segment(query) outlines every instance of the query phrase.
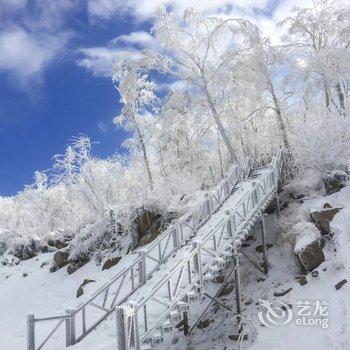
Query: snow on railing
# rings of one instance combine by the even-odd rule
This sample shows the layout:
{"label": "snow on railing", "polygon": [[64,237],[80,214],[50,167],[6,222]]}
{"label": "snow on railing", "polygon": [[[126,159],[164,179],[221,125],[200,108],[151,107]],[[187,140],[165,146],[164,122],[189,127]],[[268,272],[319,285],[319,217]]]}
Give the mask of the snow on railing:
{"label": "snow on railing", "polygon": [[[197,232],[220,207],[232,193],[238,181],[245,180],[249,175],[250,171],[258,166],[258,162],[251,158],[247,158],[242,166],[236,165],[229,170],[225,179],[221,180],[215,188],[208,192],[207,197],[169,226],[161,235],[146,247],[137,251],[138,255],[128,267],[120,272],[90,297],[86,302],[75,309],[66,311],[64,315],[42,318],[37,318],[32,314],[27,316],[27,350],[41,350],[59,329],[65,323],[65,335],[67,347],[76,343],[82,339],[112,313],[118,305],[122,303],[137,290],[140,286],[144,285],[158,267],[162,264],[177,250],[195,236]],[[58,320],[50,332],[44,336],[39,346],[35,346],[37,337],[35,325],[40,322]],[[99,314],[88,312],[89,309],[98,310]]]}
{"label": "snow on railing", "polygon": [[[181,261],[154,286],[147,295],[141,295],[139,300],[117,308],[117,319],[119,332],[127,333],[126,339],[120,339],[120,333],[118,337],[119,349],[139,349],[142,343],[155,343],[163,337],[163,327],[170,327],[174,318],[189,306],[185,301],[196,293],[196,289],[204,290],[204,280],[209,276],[211,278],[225,266],[233,244],[238,245],[242,242],[251,229],[261,218],[264,209],[276,194],[278,181],[282,165],[282,155],[280,151],[272,162],[269,171],[255,183],[248,193],[238,202],[234,209],[230,211],[227,218],[200,240],[193,241],[193,249],[185,256],[181,256]],[[128,329],[123,329],[123,324],[130,324]]]}

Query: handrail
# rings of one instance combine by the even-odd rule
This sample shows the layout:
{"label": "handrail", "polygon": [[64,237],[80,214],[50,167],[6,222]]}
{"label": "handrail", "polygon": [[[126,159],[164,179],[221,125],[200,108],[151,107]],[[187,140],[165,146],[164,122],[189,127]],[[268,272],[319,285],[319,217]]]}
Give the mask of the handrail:
{"label": "handrail", "polygon": [[[250,227],[260,220],[263,210],[276,193],[283,159],[283,155],[280,151],[272,161],[269,171],[253,184],[252,188],[236,203],[234,209],[230,211],[228,217],[199,240],[195,241],[193,250],[182,257],[181,261],[158,281],[146,295],[140,295],[140,299],[135,302],[135,294],[128,306],[131,311],[131,323],[135,324],[129,336],[137,349],[142,343],[148,341],[148,338],[157,328],[173,311],[192,289],[198,286],[203,289],[203,280],[205,275],[218,260],[223,252],[232,244],[232,239],[235,244],[240,244],[249,231]],[[153,303],[158,303],[158,308],[163,307],[162,311],[157,310],[156,320],[152,319],[152,313],[157,307]],[[182,289],[178,286],[182,284]]]}
{"label": "handrail", "polygon": [[[199,228],[215,213],[231,194],[238,181],[244,180],[248,177],[251,170],[259,164],[248,157],[242,166],[236,165],[231,167],[227,174],[226,178],[222,179],[213,189],[209,191],[206,197],[169,226],[165,231],[146,247],[135,251],[138,255],[130,264],[97,290],[91,297],[76,308],[68,311],[63,315],[41,318],[35,318],[33,314],[27,317],[28,331],[27,350],[40,350],[65,320],[66,328],[66,346],[72,345],[79,341],[111,314],[117,306],[124,302],[149,279],[157,268],[163,263],[177,250],[191,238],[195,236]],[[35,345],[35,336],[34,327],[37,322],[61,319],[38,349]],[[103,313],[89,325],[85,310],[91,307]],[[77,321],[77,315],[81,316],[81,326],[82,330],[80,335],[76,335]],[[153,267],[148,270],[146,266],[151,265],[153,260]],[[158,255],[154,257],[155,249]]]}

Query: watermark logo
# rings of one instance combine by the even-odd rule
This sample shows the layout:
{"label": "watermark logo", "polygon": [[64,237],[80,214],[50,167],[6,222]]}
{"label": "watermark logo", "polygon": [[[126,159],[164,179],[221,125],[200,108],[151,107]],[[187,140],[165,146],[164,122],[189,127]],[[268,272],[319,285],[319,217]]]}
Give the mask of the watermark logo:
{"label": "watermark logo", "polygon": [[259,311],[258,316],[260,322],[267,327],[272,328],[276,326],[283,325],[290,323],[293,317],[293,313],[287,304],[279,301],[274,304],[273,305],[270,301],[259,299],[260,305],[266,309]]}
{"label": "watermark logo", "polygon": [[265,300],[259,299],[260,304],[264,309],[258,312],[258,318],[260,322],[268,328],[272,328],[288,324],[292,322],[299,326],[318,326],[324,328],[328,328],[328,303],[325,301],[298,301],[295,305],[295,309],[294,313],[291,306],[280,301],[272,302]]}

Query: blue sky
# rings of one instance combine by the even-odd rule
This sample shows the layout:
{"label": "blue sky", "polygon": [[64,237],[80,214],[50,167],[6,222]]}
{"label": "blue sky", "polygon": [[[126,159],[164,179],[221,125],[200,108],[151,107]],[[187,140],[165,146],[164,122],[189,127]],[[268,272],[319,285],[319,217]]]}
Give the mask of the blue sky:
{"label": "blue sky", "polygon": [[39,0],[0,0],[0,195],[12,195],[32,182],[34,171],[47,169],[52,165],[52,155],[63,152],[70,138],[81,133],[88,135],[93,141],[99,142],[94,148],[94,154],[103,158],[123,150],[121,144],[125,135],[123,131],[115,128],[112,123],[112,118],[119,112],[118,96],[111,79],[113,62],[124,54],[144,47],[153,48],[155,43],[149,32],[155,10],[162,3],[166,3],[180,16],[185,8],[192,5],[200,10],[205,14],[218,13],[241,15],[258,23],[266,35],[276,36],[275,23],[286,15],[292,6],[301,1],[235,0],[188,0]]}
{"label": "blue sky", "polygon": [[[82,47],[91,47],[103,45],[110,40],[119,35],[126,34],[136,28],[145,28],[147,24],[134,24],[129,16],[124,17],[118,16],[117,20],[94,24],[88,16],[86,7],[82,5],[64,19],[64,27],[74,32],[69,41],[42,69],[29,75],[16,72],[14,69],[0,69],[0,195],[8,195],[13,194],[22,189],[25,184],[31,184],[34,171],[38,169],[42,170],[50,167],[52,163],[51,159],[54,154],[64,152],[65,145],[72,136],[82,133],[88,135],[94,141],[100,142],[94,148],[94,153],[98,156],[105,157],[121,150],[121,143],[125,135],[123,131],[114,127],[111,119],[117,114],[120,107],[118,103],[118,96],[110,78],[93,74],[77,64],[80,55],[78,49]],[[16,30],[23,25],[20,20],[13,25]]]}

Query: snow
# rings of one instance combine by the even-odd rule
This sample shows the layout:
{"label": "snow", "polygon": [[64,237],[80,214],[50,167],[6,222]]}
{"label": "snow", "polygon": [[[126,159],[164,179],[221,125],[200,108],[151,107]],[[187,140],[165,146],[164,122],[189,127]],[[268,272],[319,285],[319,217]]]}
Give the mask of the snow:
{"label": "snow", "polygon": [[320,232],[319,231],[314,224],[308,222],[296,224],[293,228],[289,234],[297,236],[296,237],[296,243],[294,248],[294,252],[297,254],[303,250],[309,245],[314,242],[319,242],[321,238]]}
{"label": "snow", "polygon": [[[307,348],[313,350],[326,348],[347,349],[350,345],[350,335],[347,330],[350,324],[349,286],[347,282],[340,290],[335,290],[335,284],[344,279],[350,280],[350,202],[350,185],[330,196],[305,199],[301,207],[306,214],[313,210],[321,209],[326,201],[335,207],[340,206],[344,207],[330,223],[335,234],[333,240],[327,240],[324,250],[326,261],[317,269],[319,277],[306,276],[307,282],[306,286],[301,286],[295,278],[299,275],[298,267],[288,251],[280,244],[276,230],[276,220],[274,216],[269,216],[266,241],[274,246],[268,250],[268,256],[270,271],[267,278],[243,257],[241,269],[243,301],[243,315],[247,318],[254,342],[245,345],[254,350],[281,349],[291,350]],[[49,273],[49,263],[52,259],[52,253],[45,253],[36,258],[20,262],[17,266],[0,266],[0,295],[2,316],[0,320],[0,348],[10,350],[25,348],[26,334],[26,314],[33,313],[37,316],[60,315],[67,309],[78,305],[119,271],[129,264],[134,257],[130,255],[125,256],[119,264],[109,270],[101,271],[101,267],[91,262],[84,266],[72,275],[67,275],[65,268],[53,273]],[[272,301],[279,300],[292,305],[293,311],[298,301],[327,300],[329,312],[329,328],[325,329],[315,326],[299,326],[294,323],[271,329],[261,326],[257,318],[257,312],[263,308],[257,304],[259,299]],[[184,349],[185,347],[204,350],[229,348],[236,346],[235,342],[226,338],[235,328],[235,321],[231,313],[217,305],[209,308],[202,319],[210,318],[215,320],[208,328],[201,329],[195,328],[190,337],[186,338],[178,331],[174,331],[158,349]],[[84,350],[95,349],[112,350],[116,345],[114,316],[109,321],[101,324],[99,328],[71,349]],[[214,227],[224,218],[225,210],[233,206],[242,195],[236,195],[230,197],[224,205],[202,229],[199,235]],[[257,230],[255,240],[244,252],[258,261],[261,257],[255,250],[261,239]],[[86,277],[97,281],[87,285],[81,298],[75,298],[77,289]],[[64,348],[62,331],[47,348],[56,350]],[[195,305],[189,322],[194,322],[194,315],[199,315],[208,303],[207,299]],[[234,292],[219,299],[226,305],[235,309]],[[39,324],[37,331],[42,335],[56,324]],[[275,297],[273,292],[294,288],[285,297]],[[174,267],[186,253],[185,247],[171,263]],[[305,223],[298,226],[293,229],[299,232],[305,230]],[[306,236],[301,240],[305,244],[314,235]],[[245,192],[249,184],[245,184],[239,191]],[[166,265],[160,272],[160,276],[166,273]],[[155,285],[159,279],[157,277],[151,285]],[[267,279],[257,282],[262,277]]]}

